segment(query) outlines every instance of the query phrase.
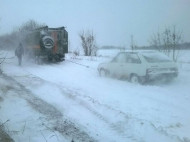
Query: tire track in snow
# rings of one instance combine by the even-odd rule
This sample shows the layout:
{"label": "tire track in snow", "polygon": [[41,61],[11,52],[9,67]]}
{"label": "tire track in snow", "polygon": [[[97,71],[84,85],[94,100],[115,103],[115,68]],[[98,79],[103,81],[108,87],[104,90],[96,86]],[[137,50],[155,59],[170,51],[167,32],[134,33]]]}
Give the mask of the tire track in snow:
{"label": "tire track in snow", "polygon": [[[61,85],[47,80],[45,80],[40,77],[30,73],[31,72],[26,71],[29,75],[26,77],[30,78],[35,79],[42,82],[55,86],[61,90],[63,95],[76,102],[82,106],[90,112],[95,116],[101,120],[106,124],[114,131],[119,135],[124,138],[127,138],[133,141],[139,141],[136,137],[137,134],[130,135],[125,131],[127,130],[122,130],[116,125],[118,124],[113,123],[108,119],[107,119],[105,115],[100,112],[96,109],[93,108],[95,108],[94,106],[90,106],[87,102],[88,100],[89,101],[91,104],[100,106],[106,109],[111,111],[116,114],[118,114],[124,118],[127,123],[128,126],[130,122],[131,121],[138,124],[140,127],[142,123],[143,124],[147,125],[152,128],[151,129],[155,131],[162,136],[164,136],[171,139],[177,141],[181,142],[185,141],[181,139],[177,136],[167,133],[167,132],[161,125],[158,129],[152,122],[146,120],[140,119],[136,117],[134,117],[130,114],[126,114],[126,113],[116,109],[112,107],[105,104],[102,104],[98,101],[88,96],[84,95],[82,95],[72,90],[68,89]],[[85,100],[81,99],[82,98],[87,99],[87,101]],[[132,126],[128,128],[132,128]],[[141,138],[140,141],[142,141]],[[125,123],[124,125],[126,125]],[[132,121],[133,120],[135,121]]]}
{"label": "tire track in snow", "polygon": [[[93,108],[96,108],[96,106],[93,107],[86,101],[82,99],[81,98],[86,98],[87,98],[90,103],[91,101],[91,104],[100,106],[107,109],[108,110],[112,111],[112,112],[121,116],[124,118],[125,122],[129,123],[132,122],[136,123],[139,127],[137,128],[141,128],[142,125],[147,125],[154,131],[161,135],[161,136],[169,138],[171,142],[172,141],[185,142],[185,140],[175,135],[169,134],[162,126],[156,127],[153,122],[135,117],[130,114],[126,114],[126,113],[116,109],[108,105],[104,104],[103,104],[89,96],[83,95],[82,95],[76,91],[70,90],[69,89],[63,90],[64,86],[58,84],[53,82],[47,81],[57,86],[60,90],[62,90],[64,95],[68,95],[68,97],[74,99],[72,100],[77,101],[83,106],[91,112],[101,120],[105,123],[113,130],[118,133],[118,134],[124,138],[127,138],[133,141],[142,141],[142,139],[138,139],[137,136],[139,134],[129,135],[125,130],[121,130],[117,124],[118,123],[113,123],[109,120],[106,117],[103,113],[98,112],[98,110]],[[146,131],[146,127],[144,130]],[[44,81],[46,80],[41,79]],[[133,127],[132,125],[131,127]]]}
{"label": "tire track in snow", "polygon": [[[3,73],[3,77],[14,85],[10,88],[14,91],[17,91],[18,96],[21,97],[27,101],[31,106],[33,108],[37,111],[45,116],[47,120],[47,123],[51,122],[50,123],[51,131],[57,131],[67,138],[73,139],[75,142],[75,140],[79,142],[96,142],[96,140],[88,135],[86,132],[80,130],[75,124],[68,120],[64,118],[63,114],[59,111],[53,106],[51,105],[39,98],[28,89],[22,84],[18,81],[11,77],[4,74]],[[50,124],[44,124],[44,122],[42,125],[48,125]],[[18,87],[14,87],[15,84]]]}
{"label": "tire track in snow", "polygon": [[[137,138],[138,134],[132,135],[134,134],[130,135],[124,130],[121,130],[117,123],[113,123],[109,120],[107,119],[105,115],[97,111],[99,110],[93,108],[96,108],[96,106],[92,107],[90,104],[83,100],[77,97],[81,97],[88,98],[91,103],[91,104],[100,106],[112,111],[114,113],[122,116],[122,118],[124,118],[128,124],[131,122],[136,123],[138,126],[138,128],[141,128],[141,126],[146,125],[148,125],[152,130],[157,132],[159,134],[170,139],[170,141],[171,141],[186,142],[185,140],[179,138],[178,136],[172,135],[168,133],[164,129],[164,128],[159,126],[159,128],[156,127],[152,122],[142,119],[140,119],[136,117],[133,117],[130,113],[130,115],[123,112],[105,104],[103,104],[96,100],[88,96],[82,95],[76,92],[74,92],[71,90],[67,89],[67,92],[72,92],[70,93],[65,93],[65,90],[63,90],[63,94],[66,95],[64,94],[68,95],[68,98],[70,98],[77,102],[88,110],[105,123],[113,130],[118,134],[124,138],[130,139],[130,140],[138,142],[143,140]],[[54,84],[59,87],[61,86],[53,82],[53,84]],[[134,126],[132,126],[128,128],[132,128]],[[60,88],[61,90],[63,89],[61,88]],[[73,95],[74,94],[76,95]],[[145,130],[146,132],[146,129]]]}
{"label": "tire track in snow", "polygon": [[[52,82],[48,81],[45,80],[39,77],[29,74],[31,75],[25,76],[23,76],[26,80],[29,79],[29,81],[26,81],[32,83],[31,81],[31,77],[34,82],[34,78],[38,83],[38,81],[42,82],[40,84],[44,83],[56,86],[62,93],[62,95],[66,96],[69,99],[73,101],[78,103],[81,106],[90,112],[100,120],[109,126],[111,130],[112,130],[118,134],[119,135],[126,140],[127,139],[131,141],[136,141],[135,137],[131,136],[132,135],[127,135],[122,132],[125,132],[120,130],[104,116],[92,107],[85,101],[78,98],[76,97],[80,95],[73,95],[73,94],[72,90],[71,92],[67,90],[62,86]],[[16,80],[11,77],[11,79],[18,83],[23,89],[28,91],[29,95],[31,93],[32,95],[30,96],[34,96],[30,90],[25,88],[23,84],[23,82],[20,82]],[[36,103],[38,104],[32,104],[37,110],[39,107],[38,105],[41,103]],[[55,129],[59,129],[61,133],[63,131],[58,127]],[[32,102],[39,102],[34,99]],[[60,126],[60,124],[58,123],[59,125],[57,126]],[[19,79],[21,77],[20,75]],[[50,111],[53,112],[53,111],[54,110]]]}
{"label": "tire track in snow", "polygon": [[[133,127],[132,126],[128,123],[132,122],[137,123],[135,124],[141,127],[143,123],[143,125],[148,125],[152,130],[156,132],[162,136],[167,138],[171,140],[169,141],[176,141],[181,142],[185,141],[179,138],[179,137],[174,135],[168,134],[166,130],[165,130],[161,127],[157,128],[153,123],[146,120],[140,119],[131,115],[125,113],[112,107],[105,104],[102,104],[98,101],[88,96],[82,95],[72,90],[67,89],[63,86],[53,82],[45,80],[37,76],[33,75],[31,75],[31,77],[48,84],[53,85],[60,89],[63,95],[84,107],[86,109],[103,122],[109,126],[111,130],[112,130],[122,137],[122,138],[127,139],[133,141],[144,141],[140,138],[136,138],[139,136],[136,134],[130,134],[125,131],[126,130],[121,130],[118,126],[116,122],[116,124],[107,119],[105,115],[101,113],[97,110],[95,106],[91,106],[92,103],[94,105],[99,105],[97,106],[105,108],[108,110],[114,112],[112,113],[118,114],[123,117],[129,126],[129,129]],[[87,101],[80,98],[78,97],[81,97],[89,100],[87,100]],[[89,101],[91,104],[90,104],[86,102]],[[125,123],[124,125],[126,125]]]}

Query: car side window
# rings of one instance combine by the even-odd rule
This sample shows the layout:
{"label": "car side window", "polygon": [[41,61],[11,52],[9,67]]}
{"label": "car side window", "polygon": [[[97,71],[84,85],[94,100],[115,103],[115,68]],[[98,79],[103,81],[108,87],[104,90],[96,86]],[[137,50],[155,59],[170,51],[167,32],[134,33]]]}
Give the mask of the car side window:
{"label": "car side window", "polygon": [[141,62],[137,54],[133,53],[134,54],[128,54],[126,59],[127,61],[125,62],[129,63],[133,63],[140,64]]}
{"label": "car side window", "polygon": [[114,61],[118,63],[125,63],[126,61],[126,54],[124,53],[120,53],[119,55],[115,57]]}

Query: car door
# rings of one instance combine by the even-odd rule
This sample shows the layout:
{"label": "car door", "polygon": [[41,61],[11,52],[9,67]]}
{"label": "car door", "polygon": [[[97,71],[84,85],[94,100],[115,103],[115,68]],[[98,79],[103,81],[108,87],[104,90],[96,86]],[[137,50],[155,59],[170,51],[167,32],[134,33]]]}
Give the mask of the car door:
{"label": "car door", "polygon": [[126,56],[126,60],[125,64],[123,64],[122,68],[122,72],[123,76],[127,77],[128,78],[129,78],[131,74],[138,74],[136,75],[140,76],[141,68],[142,68],[142,64],[140,59],[137,54],[137,53],[130,52],[132,53],[127,53]]}
{"label": "car door", "polygon": [[109,69],[112,76],[119,78],[123,75],[123,68],[126,62],[126,53],[119,53],[112,61],[109,66]]}

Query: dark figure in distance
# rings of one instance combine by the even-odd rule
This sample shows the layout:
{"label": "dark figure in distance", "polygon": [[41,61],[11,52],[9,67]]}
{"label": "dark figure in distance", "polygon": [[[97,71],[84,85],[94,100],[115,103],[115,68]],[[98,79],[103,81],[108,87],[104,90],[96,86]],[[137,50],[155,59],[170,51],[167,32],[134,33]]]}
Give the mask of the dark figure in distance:
{"label": "dark figure in distance", "polygon": [[21,66],[22,62],[22,57],[24,53],[24,49],[22,43],[19,43],[19,46],[16,48],[15,53],[16,57],[17,55],[19,66]]}

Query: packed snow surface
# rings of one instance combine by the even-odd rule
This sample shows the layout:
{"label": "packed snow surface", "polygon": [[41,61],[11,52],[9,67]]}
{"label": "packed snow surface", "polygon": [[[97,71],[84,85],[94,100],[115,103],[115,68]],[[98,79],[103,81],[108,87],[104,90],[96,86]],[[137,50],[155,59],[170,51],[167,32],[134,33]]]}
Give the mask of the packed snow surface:
{"label": "packed snow surface", "polygon": [[[190,50],[183,57],[179,58],[183,62],[179,62],[179,76],[170,82],[160,81],[151,82],[144,85],[133,84],[125,80],[118,80],[114,78],[104,78],[100,77],[97,71],[98,64],[110,60],[109,56],[93,57],[87,57],[68,55],[66,61],[57,63],[38,65],[31,60],[24,59],[22,66],[18,66],[16,57],[8,59],[0,66],[5,74],[14,79],[17,83],[12,82],[11,86],[16,89],[15,91],[7,87],[10,83],[6,79],[0,78],[0,84],[4,84],[4,91],[1,85],[0,96],[0,123],[6,122],[5,126],[8,128],[8,132],[13,139],[17,142],[24,141],[65,141],[83,141],[118,142],[169,142],[190,142],[190,63],[186,63],[190,61]],[[52,106],[62,115],[59,119],[67,120],[87,135],[84,139],[77,138],[78,133],[74,135],[68,134],[68,136],[62,135],[60,131],[55,131],[58,129],[49,129],[55,126],[54,120],[59,121],[51,115],[51,120],[45,118],[49,118],[46,114],[38,112],[34,109],[33,105],[28,105],[28,100],[33,96],[43,101]],[[31,95],[19,95],[19,84],[25,88],[24,93],[30,92]],[[6,57],[13,57],[13,52],[8,52]]]}

